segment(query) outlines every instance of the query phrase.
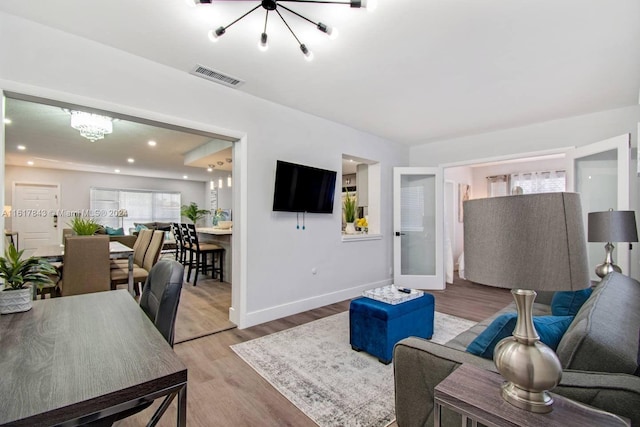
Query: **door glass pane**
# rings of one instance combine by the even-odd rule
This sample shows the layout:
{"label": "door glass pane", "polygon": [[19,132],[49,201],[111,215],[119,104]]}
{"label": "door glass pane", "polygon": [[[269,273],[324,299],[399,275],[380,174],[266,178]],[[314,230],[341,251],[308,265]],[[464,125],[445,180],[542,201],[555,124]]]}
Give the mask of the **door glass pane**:
{"label": "door glass pane", "polygon": [[[617,150],[607,151],[575,159],[575,190],[581,194],[584,226],[587,227],[587,212],[607,211],[611,208],[616,209],[618,205],[617,194],[618,183]],[[604,261],[605,254],[604,243],[588,242],[589,268],[593,270]],[[614,250],[614,261],[618,259]]]}
{"label": "door glass pane", "polygon": [[401,275],[435,275],[436,271],[435,240],[436,223],[435,218],[436,213],[434,204],[436,187],[436,180],[434,175],[401,175],[401,232],[405,234],[401,235]]}

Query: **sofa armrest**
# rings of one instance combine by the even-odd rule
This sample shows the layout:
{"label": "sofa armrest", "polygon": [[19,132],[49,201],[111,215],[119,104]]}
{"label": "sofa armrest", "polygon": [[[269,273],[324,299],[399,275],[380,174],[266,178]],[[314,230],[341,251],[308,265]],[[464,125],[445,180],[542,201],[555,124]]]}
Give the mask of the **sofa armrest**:
{"label": "sofa armrest", "polygon": [[[495,366],[491,360],[484,359],[466,352],[451,348],[422,339],[414,337],[410,337],[402,340],[395,345],[393,358],[395,389],[396,420],[399,427],[428,426],[433,426],[434,388],[443,380],[463,363],[468,363],[484,369],[495,371]],[[461,416],[443,407],[442,414],[443,425],[461,425]]]}
{"label": "sofa armrest", "polygon": [[587,371],[579,371],[565,370],[560,383],[552,392],[614,414],[620,415],[629,418],[632,426],[640,426],[640,377],[628,374],[606,373]]}
{"label": "sofa armrest", "polygon": [[[485,369],[496,372],[495,366],[492,360],[484,359],[463,351],[454,349],[419,338],[411,337],[396,343],[393,356],[395,389],[396,420],[399,427],[433,426],[434,388],[464,362]],[[632,375],[566,370],[559,385],[552,392],[597,408],[631,419],[632,426],[640,426],[640,378]],[[446,426],[453,425],[461,425],[461,416],[443,407],[442,414],[442,424]]]}

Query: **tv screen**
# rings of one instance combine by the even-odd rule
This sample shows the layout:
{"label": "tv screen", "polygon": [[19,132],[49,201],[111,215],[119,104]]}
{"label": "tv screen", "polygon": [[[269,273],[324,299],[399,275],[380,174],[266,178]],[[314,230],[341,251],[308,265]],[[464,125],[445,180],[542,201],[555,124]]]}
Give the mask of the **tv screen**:
{"label": "tv screen", "polygon": [[333,213],[336,176],[337,172],[277,160],[274,195],[273,210],[278,211],[320,213]]}

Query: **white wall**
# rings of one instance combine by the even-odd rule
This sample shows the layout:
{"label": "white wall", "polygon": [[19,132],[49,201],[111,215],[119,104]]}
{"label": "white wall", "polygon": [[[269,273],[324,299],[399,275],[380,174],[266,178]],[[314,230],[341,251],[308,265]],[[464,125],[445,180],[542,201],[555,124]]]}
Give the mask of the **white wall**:
{"label": "white wall", "polygon": [[458,268],[458,259],[463,250],[464,237],[463,232],[463,223],[459,221],[459,207],[460,203],[459,186],[461,184],[471,184],[471,193],[470,197],[474,198],[475,185],[473,183],[472,167],[460,166],[462,167],[452,167],[444,169],[444,179],[453,181],[454,185],[454,194],[453,198],[455,201],[453,209],[453,217],[452,226],[454,235],[452,241],[451,239],[454,266],[454,270]]}
{"label": "white wall", "polygon": [[[356,296],[364,289],[390,283],[389,269],[392,264],[391,214],[392,167],[408,165],[408,148],[336,123],[268,102],[190,75],[185,71],[169,68],[96,43],[5,14],[0,13],[0,89],[60,100],[236,137],[241,141],[234,146],[233,197],[234,221],[234,261],[233,321],[244,327]],[[340,231],[341,211],[337,197],[333,215],[307,215],[306,230],[296,230],[295,214],[271,212],[276,159],[311,165],[340,172],[342,153],[379,161],[381,166],[382,240],[342,243]]]}
{"label": "white wall", "polygon": [[[632,106],[608,111],[556,120],[522,127],[434,142],[411,148],[411,166],[458,165],[467,162],[480,160],[484,161],[500,157],[540,151],[557,151],[562,148],[583,146],[624,134],[631,134],[632,158],[630,168],[632,172],[630,179],[630,208],[638,212],[640,205],[638,190],[639,187],[636,156],[638,144],[638,123],[640,119],[640,106]],[[628,274],[635,278],[640,278],[640,251],[637,244],[631,252],[631,270]]]}
{"label": "white wall", "polygon": [[[5,169],[4,184],[4,195],[7,206],[12,204],[12,191],[14,182],[60,184],[60,210],[71,211],[90,208],[90,187],[100,187],[126,189],[153,190],[180,192],[182,204],[187,204],[194,200],[200,206],[205,206],[205,184],[201,182],[180,180],[149,178],[116,174],[93,173],[32,167],[23,167],[7,165]],[[10,229],[10,217],[6,222],[6,226]],[[60,229],[64,228],[64,221]]]}

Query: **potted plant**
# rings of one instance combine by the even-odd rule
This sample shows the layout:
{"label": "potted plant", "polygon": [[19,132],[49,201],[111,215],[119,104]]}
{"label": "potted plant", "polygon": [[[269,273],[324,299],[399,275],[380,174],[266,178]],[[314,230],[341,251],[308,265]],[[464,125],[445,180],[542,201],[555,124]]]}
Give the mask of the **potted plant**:
{"label": "potted plant", "polygon": [[24,250],[18,251],[13,245],[9,245],[5,252],[4,257],[0,257],[0,276],[4,281],[3,289],[0,292],[0,314],[6,314],[27,311],[32,308],[32,300],[36,290],[32,286],[54,283],[49,275],[57,276],[58,274],[54,266],[45,260],[33,257],[22,259]]}
{"label": "potted plant", "polygon": [[76,235],[92,235],[96,233],[100,229],[101,225],[96,222],[93,218],[85,218],[78,216],[72,218],[71,222],[68,224]]}
{"label": "potted plant", "polygon": [[344,216],[346,224],[345,231],[346,234],[355,234],[355,227],[354,222],[356,218],[356,200],[354,196],[353,198],[347,190],[343,206]]}
{"label": "potted plant", "polygon": [[187,218],[192,221],[194,226],[198,220],[204,217],[211,212],[203,209],[199,209],[198,205],[194,202],[191,202],[190,205],[183,205],[181,208],[181,215]]}

